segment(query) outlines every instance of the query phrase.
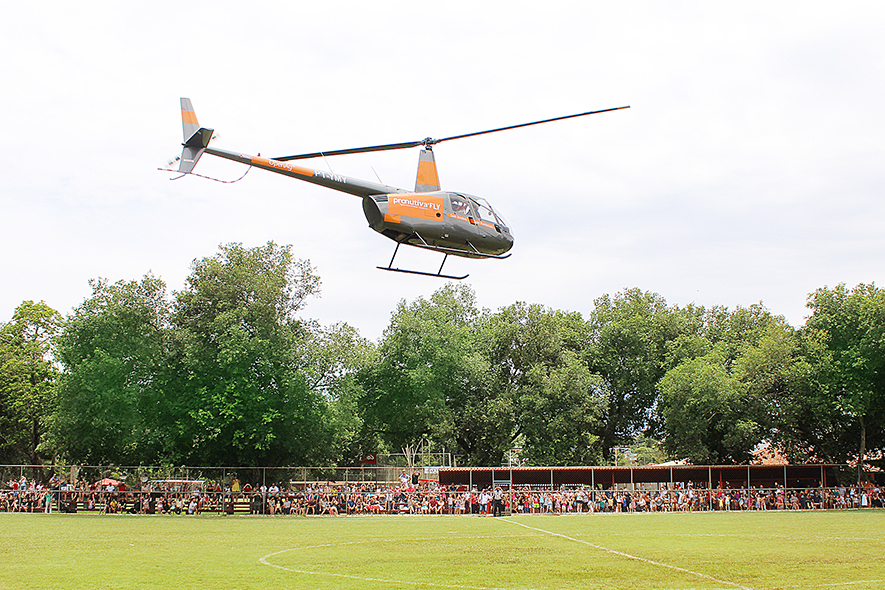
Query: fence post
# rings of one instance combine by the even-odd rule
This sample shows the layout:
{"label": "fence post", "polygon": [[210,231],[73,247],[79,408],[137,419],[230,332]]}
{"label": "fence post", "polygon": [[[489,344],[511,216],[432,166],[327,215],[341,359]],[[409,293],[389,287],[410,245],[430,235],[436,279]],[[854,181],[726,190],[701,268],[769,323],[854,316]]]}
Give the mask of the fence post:
{"label": "fence post", "polygon": [[712,490],[713,492],[712,483],[712,468],[711,465],[708,469],[708,479],[709,483],[708,492],[708,510],[712,510],[713,501],[713,497]]}

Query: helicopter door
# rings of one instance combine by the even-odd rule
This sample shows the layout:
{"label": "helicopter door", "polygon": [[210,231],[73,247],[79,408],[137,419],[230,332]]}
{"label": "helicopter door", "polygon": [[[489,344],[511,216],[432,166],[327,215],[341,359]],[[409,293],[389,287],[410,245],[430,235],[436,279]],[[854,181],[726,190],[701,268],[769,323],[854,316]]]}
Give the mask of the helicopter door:
{"label": "helicopter door", "polygon": [[475,215],[473,212],[471,205],[467,199],[459,196],[453,195],[450,200],[452,209],[452,213],[456,216],[469,221],[471,224],[475,224]]}
{"label": "helicopter door", "polygon": [[502,233],[498,223],[498,220],[491,207],[484,199],[480,198],[472,198],[477,219],[486,223],[482,224],[486,226],[493,226],[497,233]]}

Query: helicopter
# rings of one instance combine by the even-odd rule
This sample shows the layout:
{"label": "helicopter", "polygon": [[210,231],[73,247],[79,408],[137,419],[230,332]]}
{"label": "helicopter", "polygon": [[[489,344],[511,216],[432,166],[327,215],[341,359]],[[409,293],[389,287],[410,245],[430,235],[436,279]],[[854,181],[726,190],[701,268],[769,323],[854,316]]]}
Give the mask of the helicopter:
{"label": "helicopter", "polygon": [[[506,259],[514,242],[510,227],[502,215],[486,199],[460,192],[441,190],[432,146],[443,142],[562,120],[631,108],[626,106],[586,112],[436,139],[428,137],[422,140],[309,153],[270,158],[253,156],[208,146],[214,137],[214,129],[200,127],[190,98],[181,97],[180,102],[184,141],[178,169],[180,175],[173,180],[192,174],[197,162],[204,153],[284,175],[362,198],[363,211],[370,227],[397,243],[389,265],[376,267],[382,270],[458,280],[468,277],[443,274],[443,268],[449,255],[479,259]],[[414,192],[399,188],[296,165],[293,161],[341,155],[414,148],[421,147]],[[396,268],[392,265],[400,248],[404,244],[441,253],[445,255],[437,273]]]}

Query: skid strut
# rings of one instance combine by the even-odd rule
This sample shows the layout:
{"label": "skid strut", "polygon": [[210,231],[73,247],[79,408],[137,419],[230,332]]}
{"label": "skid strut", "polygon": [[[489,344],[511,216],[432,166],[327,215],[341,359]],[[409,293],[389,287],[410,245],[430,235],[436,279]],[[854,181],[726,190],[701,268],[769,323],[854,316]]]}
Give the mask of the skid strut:
{"label": "skid strut", "polygon": [[442,270],[448,256],[447,252],[445,255],[437,273],[433,273],[421,271],[395,268],[392,265],[401,242],[397,242],[396,248],[389,264],[386,268],[379,266],[375,268],[388,271],[420,275],[457,280],[461,280],[468,277],[470,275],[456,276],[442,274]]}

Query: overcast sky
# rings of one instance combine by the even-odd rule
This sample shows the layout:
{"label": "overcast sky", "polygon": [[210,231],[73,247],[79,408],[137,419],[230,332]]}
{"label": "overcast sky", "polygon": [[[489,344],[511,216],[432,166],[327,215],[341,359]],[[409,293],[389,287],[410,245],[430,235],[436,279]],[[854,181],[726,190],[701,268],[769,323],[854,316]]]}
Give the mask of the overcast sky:
{"label": "overcast sky", "polygon": [[[181,151],[180,96],[191,97],[201,125],[217,129],[217,147],[270,156],[453,135],[573,113],[627,105],[631,109],[442,144],[435,149],[442,187],[485,197],[510,220],[515,239],[512,257],[504,261],[448,259],[447,271],[467,274],[481,306],[494,309],[519,301],[590,314],[595,297],[633,287],[659,293],[671,304],[746,306],[759,302],[797,327],[804,324],[806,296],[818,287],[882,281],[885,269],[885,3],[881,2],[323,2],[17,2],[4,8],[0,105],[2,240],[0,322],[24,300],[43,300],[66,315],[90,293],[88,279],[133,280],[151,272],[165,280],[171,292],[182,288],[193,259],[214,255],[224,242],[292,244],[295,255],[312,261],[323,281],[321,298],[312,300],[302,314],[326,324],[345,320],[370,339],[379,338],[399,300],[431,295],[444,281],[375,270],[389,261],[395,244],[367,227],[359,199],[257,169],[233,185],[157,171]],[[332,158],[311,166],[405,188],[414,188],[418,149]],[[204,155],[195,172],[226,180],[240,177],[244,167]],[[442,256],[409,248],[399,253],[396,266],[436,271]]]}

